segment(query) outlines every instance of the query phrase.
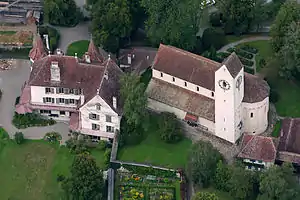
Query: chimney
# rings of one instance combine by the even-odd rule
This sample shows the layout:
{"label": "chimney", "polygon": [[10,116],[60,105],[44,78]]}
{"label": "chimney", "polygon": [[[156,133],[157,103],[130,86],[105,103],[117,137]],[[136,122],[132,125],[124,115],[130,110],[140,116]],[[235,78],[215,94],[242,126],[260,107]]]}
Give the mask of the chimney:
{"label": "chimney", "polygon": [[58,62],[57,61],[53,61],[52,60],[50,69],[51,73],[51,81],[60,82],[60,69],[58,65]]}
{"label": "chimney", "polygon": [[128,54],[128,64],[131,65],[132,59],[131,54]]}
{"label": "chimney", "polygon": [[113,106],[116,110],[117,108],[117,98],[115,97],[113,97]]}
{"label": "chimney", "polygon": [[89,55],[87,54],[85,54],[85,59],[86,63],[91,63],[91,60]]}

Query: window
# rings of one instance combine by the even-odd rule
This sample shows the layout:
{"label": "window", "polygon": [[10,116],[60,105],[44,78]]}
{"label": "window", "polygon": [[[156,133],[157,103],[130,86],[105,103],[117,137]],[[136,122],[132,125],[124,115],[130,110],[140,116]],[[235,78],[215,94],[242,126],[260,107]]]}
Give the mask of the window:
{"label": "window", "polygon": [[100,130],[100,125],[96,124],[92,124],[92,130]]}
{"label": "window", "polygon": [[69,94],[69,89],[68,88],[64,88],[64,94]]}
{"label": "window", "polygon": [[75,100],[73,99],[69,99],[69,104],[75,104]]}
{"label": "window", "polygon": [[113,133],[114,131],[114,127],[110,126],[106,126],[106,132],[108,132]]}
{"label": "window", "polygon": [[44,97],[43,99],[43,103],[54,103],[54,98],[48,97]]}
{"label": "window", "polygon": [[226,120],[226,118],[224,118],[224,123]]}
{"label": "window", "polygon": [[225,131],[226,131],[226,128],[222,129]]}
{"label": "window", "polygon": [[106,115],[106,122],[112,122],[112,117],[108,115]]}
{"label": "window", "polygon": [[74,94],[74,89],[69,89],[69,93],[72,94]]}
{"label": "window", "polygon": [[49,93],[54,93],[54,88],[45,88],[45,92],[46,94]]}
{"label": "window", "polygon": [[101,110],[101,106],[98,102],[96,105],[96,109],[99,110]]}
{"label": "window", "polygon": [[43,114],[51,114],[51,110],[40,110],[40,113]]}
{"label": "window", "polygon": [[250,113],[250,117],[253,118],[253,113]]}
{"label": "window", "polygon": [[91,113],[89,115],[89,119],[95,120],[99,120],[99,115]]}
{"label": "window", "polygon": [[172,78],[173,82],[175,82],[175,77]]}
{"label": "window", "polygon": [[211,92],[211,96],[214,97],[214,92]]}
{"label": "window", "polygon": [[197,91],[199,91],[199,87],[197,86],[196,90],[197,88]]}
{"label": "window", "polygon": [[184,82],[184,85],[187,86],[187,82]]}
{"label": "window", "polygon": [[65,111],[60,111],[60,115],[65,115],[66,114]]}
{"label": "window", "polygon": [[163,73],[160,73],[160,76],[163,77]]}
{"label": "window", "polygon": [[58,98],[57,103],[64,104],[65,103],[65,99],[61,98]]}
{"label": "window", "polygon": [[61,94],[64,93],[64,88],[57,88],[57,93]]}

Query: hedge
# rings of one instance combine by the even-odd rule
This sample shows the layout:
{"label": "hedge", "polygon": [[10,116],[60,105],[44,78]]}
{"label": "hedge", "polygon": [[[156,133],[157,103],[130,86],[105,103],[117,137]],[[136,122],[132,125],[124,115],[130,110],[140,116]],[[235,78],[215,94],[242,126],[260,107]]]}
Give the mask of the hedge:
{"label": "hedge", "polygon": [[48,119],[40,115],[41,114],[33,113],[19,114],[15,112],[14,116],[12,121],[13,125],[19,129],[23,129],[28,127],[39,126],[45,126],[52,125],[56,123],[56,121],[52,119],[53,118]]}
{"label": "hedge", "polygon": [[58,47],[60,36],[59,32],[54,28],[47,26],[43,26],[39,27],[39,32],[42,38],[44,34],[47,34],[49,38],[49,42],[50,50],[53,51]]}
{"label": "hedge", "polygon": [[254,62],[250,60],[244,58],[238,55],[238,56],[240,60],[243,65],[251,66],[251,68],[254,64]]}
{"label": "hedge", "polygon": [[229,48],[227,51],[231,53],[234,52],[239,56],[249,59],[252,59],[254,57],[252,53],[249,53],[244,50],[242,50],[238,48]]}
{"label": "hedge", "polygon": [[254,69],[250,67],[246,66],[244,66],[244,71],[246,72],[254,75]]}
{"label": "hedge", "polygon": [[245,51],[247,51],[253,54],[254,54],[258,53],[258,49],[249,45],[244,45],[239,48]]}

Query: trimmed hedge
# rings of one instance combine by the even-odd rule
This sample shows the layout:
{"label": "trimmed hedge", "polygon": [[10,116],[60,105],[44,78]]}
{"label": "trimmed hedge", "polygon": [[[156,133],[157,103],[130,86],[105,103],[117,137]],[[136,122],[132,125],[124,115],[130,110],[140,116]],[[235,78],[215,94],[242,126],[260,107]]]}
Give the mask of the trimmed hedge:
{"label": "trimmed hedge", "polygon": [[19,129],[24,129],[28,127],[39,126],[45,126],[52,125],[56,123],[56,121],[51,118],[49,119],[45,118],[39,114],[35,113],[33,113],[19,114],[15,112],[12,122],[15,127]]}
{"label": "trimmed hedge", "polygon": [[53,51],[57,48],[59,43],[60,37],[60,35],[58,31],[54,28],[47,26],[43,26],[39,27],[39,32],[41,37],[43,37],[44,34],[47,34],[49,38],[49,42],[50,50]]}
{"label": "trimmed hedge", "polygon": [[238,55],[238,56],[240,60],[243,65],[251,66],[251,68],[254,64],[254,62],[250,60],[244,58]]}
{"label": "trimmed hedge", "polygon": [[247,51],[253,54],[254,54],[258,53],[258,49],[255,48],[249,45],[244,45],[239,48],[245,51]]}
{"label": "trimmed hedge", "polygon": [[231,53],[234,52],[239,56],[243,57],[247,59],[252,59],[254,57],[252,53],[249,53],[244,50],[242,50],[238,48],[229,48],[227,51]]}
{"label": "trimmed hedge", "polygon": [[244,71],[246,72],[254,75],[254,69],[250,67],[246,66],[244,66]]}
{"label": "trimmed hedge", "polygon": [[221,60],[218,62],[221,62],[231,54],[227,52],[219,52],[218,54],[217,52],[217,57]]}

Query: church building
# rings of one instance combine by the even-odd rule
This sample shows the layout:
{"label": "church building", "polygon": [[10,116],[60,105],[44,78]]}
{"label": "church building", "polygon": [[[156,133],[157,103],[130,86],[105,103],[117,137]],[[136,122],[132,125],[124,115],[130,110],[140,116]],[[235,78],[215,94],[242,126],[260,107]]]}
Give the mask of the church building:
{"label": "church building", "polygon": [[265,81],[258,77],[244,72],[244,68],[237,55],[233,53],[221,63],[216,62],[211,60],[174,47],[161,44],[154,60],[152,68],[152,78],[146,90],[148,97],[148,107],[154,111],[163,112],[172,112],[180,119],[186,121],[190,124],[197,126],[213,134],[218,137],[230,142],[235,143],[243,133],[254,134],[259,134],[263,132],[268,128],[269,95],[269,86]]}

